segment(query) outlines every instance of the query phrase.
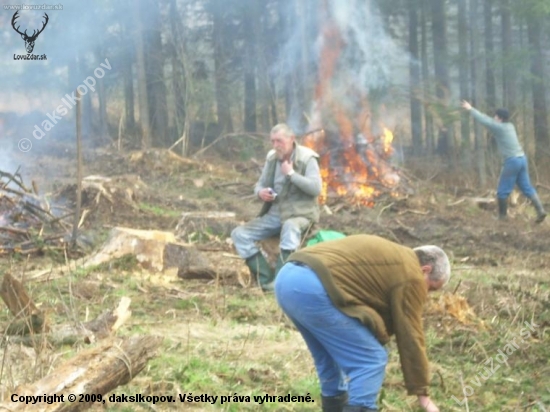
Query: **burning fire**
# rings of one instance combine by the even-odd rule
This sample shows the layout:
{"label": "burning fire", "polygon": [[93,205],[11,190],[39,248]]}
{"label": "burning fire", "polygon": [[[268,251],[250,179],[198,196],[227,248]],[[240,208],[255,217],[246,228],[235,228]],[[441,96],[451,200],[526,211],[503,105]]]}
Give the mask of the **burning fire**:
{"label": "burning fire", "polygon": [[367,92],[361,90],[361,86],[353,82],[349,66],[342,55],[346,45],[340,29],[335,22],[329,19],[322,25],[319,73],[319,81],[315,90],[315,102],[311,127],[318,130],[305,135],[302,144],[316,151],[320,156],[321,175],[323,179],[323,188],[320,198],[321,203],[325,203],[331,194],[344,198],[354,204],[372,207],[376,198],[384,193],[393,194],[400,180],[399,176],[388,162],[393,152],[393,132],[375,120],[376,128],[372,127],[373,121],[369,103],[366,98]]}
{"label": "burning fire", "polygon": [[387,162],[393,151],[392,143],[393,139],[393,134],[388,128],[384,128],[380,136],[366,138],[361,132],[355,136],[347,136],[335,131],[323,130],[307,135],[304,139],[303,144],[319,153],[321,174],[323,181],[322,192],[320,198],[322,204],[326,203],[327,198],[332,194],[338,197],[344,197],[353,204],[372,207],[376,198],[384,193],[394,194],[393,190],[399,183],[400,177]]}

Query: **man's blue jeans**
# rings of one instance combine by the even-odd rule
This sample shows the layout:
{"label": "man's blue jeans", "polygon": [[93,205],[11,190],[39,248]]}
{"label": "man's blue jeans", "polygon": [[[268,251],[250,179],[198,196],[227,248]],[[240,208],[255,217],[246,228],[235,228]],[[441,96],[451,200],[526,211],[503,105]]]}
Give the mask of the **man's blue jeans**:
{"label": "man's blue jeans", "polygon": [[256,218],[242,225],[237,227],[232,231],[231,236],[235,247],[238,253],[242,258],[247,259],[260,251],[255,242],[280,234],[280,250],[294,251],[300,247],[302,233],[306,230],[310,223],[308,219],[301,217],[292,218],[282,222],[279,216],[269,213]]}
{"label": "man's blue jeans", "polygon": [[525,156],[521,156],[519,157],[513,157],[505,159],[500,175],[497,190],[497,198],[502,199],[507,199],[516,184],[527,198],[531,198],[536,192],[530,182],[527,160]]}
{"label": "man's blue jeans", "polygon": [[320,383],[323,396],[336,396],[347,391],[349,396],[348,404],[376,409],[377,396],[383,382],[388,357],[385,349],[374,336],[371,331],[354,318],[347,316],[334,306],[318,277],[310,268],[289,261],[283,267],[275,280],[275,294],[281,308],[292,321],[303,337],[313,357]]}

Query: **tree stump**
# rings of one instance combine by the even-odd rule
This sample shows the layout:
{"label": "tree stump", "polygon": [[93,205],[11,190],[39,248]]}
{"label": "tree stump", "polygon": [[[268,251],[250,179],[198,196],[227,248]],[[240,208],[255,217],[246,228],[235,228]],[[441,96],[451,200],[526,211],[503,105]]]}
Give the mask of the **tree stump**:
{"label": "tree stump", "polygon": [[126,255],[134,255],[142,267],[153,272],[162,272],[170,268],[177,268],[184,271],[190,267],[209,267],[209,263],[205,256],[198,251],[194,245],[178,242],[173,233],[158,231],[146,231],[120,227],[112,228],[108,239],[98,253],[87,260],[83,266],[87,267],[101,264]]}

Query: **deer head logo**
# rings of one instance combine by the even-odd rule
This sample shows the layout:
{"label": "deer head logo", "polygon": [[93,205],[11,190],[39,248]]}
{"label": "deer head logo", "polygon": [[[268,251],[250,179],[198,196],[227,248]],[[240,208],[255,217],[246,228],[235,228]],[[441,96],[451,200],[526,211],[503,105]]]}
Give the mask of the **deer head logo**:
{"label": "deer head logo", "polygon": [[16,11],[12,18],[12,26],[15,31],[20,34],[23,39],[25,43],[26,50],[28,54],[32,53],[36,39],[46,26],[49,20],[48,16],[45,12],[44,16],[45,20],[41,29],[37,31],[33,29],[33,34],[30,36],[27,35],[27,30],[24,32],[19,31],[19,26],[15,27],[16,21],[18,17],[18,11]]}

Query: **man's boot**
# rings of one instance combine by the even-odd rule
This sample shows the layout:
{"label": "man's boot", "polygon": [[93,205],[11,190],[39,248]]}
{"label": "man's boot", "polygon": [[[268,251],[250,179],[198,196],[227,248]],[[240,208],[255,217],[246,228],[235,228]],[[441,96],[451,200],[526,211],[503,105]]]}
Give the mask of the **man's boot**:
{"label": "man's boot", "polygon": [[535,223],[539,223],[543,222],[547,215],[547,214],[543,207],[539,197],[537,193],[536,193],[530,197],[530,199],[537,212],[537,217],[535,221]]}
{"label": "man's boot", "polygon": [[246,259],[246,263],[250,270],[252,275],[256,280],[259,285],[264,289],[266,285],[270,284],[274,280],[274,275],[273,271],[271,267],[261,252],[259,252],[254,255]]}
{"label": "man's boot", "polygon": [[507,216],[507,198],[498,198],[498,219],[501,220],[506,220]]}
{"label": "man's boot", "polygon": [[274,290],[274,281],[277,275],[282,267],[286,262],[288,258],[293,251],[285,250],[281,250],[279,255],[277,259],[276,266],[274,272],[273,279],[270,283],[266,284],[263,288],[267,291],[271,291]]}
{"label": "man's boot", "polygon": [[351,406],[347,405],[349,406],[344,406],[342,412],[377,412],[377,409],[373,409],[359,406]]}
{"label": "man's boot", "polygon": [[330,397],[322,396],[322,412],[343,412],[344,405],[348,402],[348,395],[346,391],[340,395]]}
{"label": "man's boot", "polygon": [[276,276],[284,264],[287,262],[288,258],[294,251],[290,250],[281,250],[279,256],[278,255],[275,271],[275,276]]}

